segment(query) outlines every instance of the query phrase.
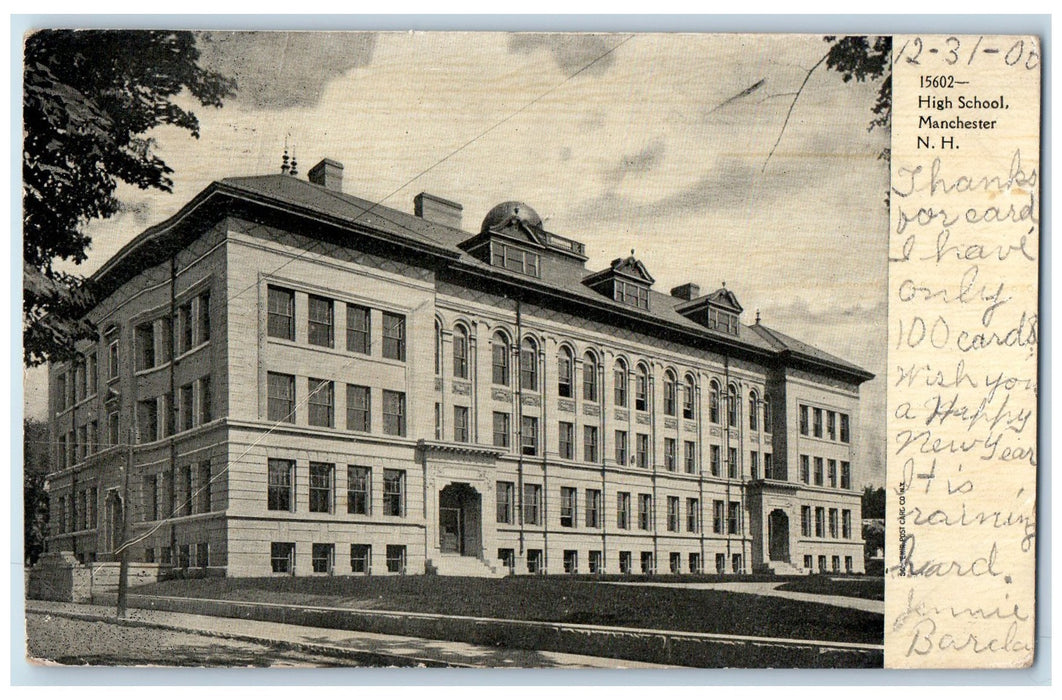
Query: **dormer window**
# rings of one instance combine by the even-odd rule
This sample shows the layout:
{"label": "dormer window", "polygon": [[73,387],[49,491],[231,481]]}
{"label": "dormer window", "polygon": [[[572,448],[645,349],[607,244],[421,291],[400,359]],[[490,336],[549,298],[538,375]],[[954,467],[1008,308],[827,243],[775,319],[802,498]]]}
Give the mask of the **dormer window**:
{"label": "dormer window", "polygon": [[708,314],[708,328],[733,335],[738,335],[739,324],[737,315],[733,313],[720,309],[709,307]]}
{"label": "dormer window", "polygon": [[649,290],[654,281],[643,264],[632,256],[625,258],[618,258],[612,261],[609,267],[590,275],[583,280],[584,284],[619,303],[642,310],[649,310]]}
{"label": "dormer window", "polygon": [[649,295],[648,288],[622,280],[616,279],[614,282],[614,300],[621,303],[634,307],[648,310],[649,306]]}
{"label": "dormer window", "polygon": [[499,267],[515,272],[540,278],[540,255],[500,241],[495,240],[490,243],[492,266]]}

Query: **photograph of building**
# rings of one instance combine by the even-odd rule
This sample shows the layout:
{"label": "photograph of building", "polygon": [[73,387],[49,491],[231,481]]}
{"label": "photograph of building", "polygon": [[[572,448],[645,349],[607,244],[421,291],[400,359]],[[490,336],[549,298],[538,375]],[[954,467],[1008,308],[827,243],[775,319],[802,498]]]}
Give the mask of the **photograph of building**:
{"label": "photograph of building", "polygon": [[77,359],[49,366],[49,417],[57,469],[48,476],[49,551],[70,551],[83,562],[113,560],[126,513],[133,561],[169,564],[182,576],[458,575],[763,573],[864,572],[861,530],[860,387],[872,373],[761,323],[758,299],[739,299],[729,287],[695,279],[669,290],[656,288],[653,272],[618,234],[611,264],[593,270],[577,233],[551,231],[530,202],[506,201],[482,213],[424,191],[405,212],[344,191],[344,164],[325,158],[303,175],[286,154],[272,174],[221,178],[195,195],[174,215],[135,237],[95,271],[97,342],[82,341]]}

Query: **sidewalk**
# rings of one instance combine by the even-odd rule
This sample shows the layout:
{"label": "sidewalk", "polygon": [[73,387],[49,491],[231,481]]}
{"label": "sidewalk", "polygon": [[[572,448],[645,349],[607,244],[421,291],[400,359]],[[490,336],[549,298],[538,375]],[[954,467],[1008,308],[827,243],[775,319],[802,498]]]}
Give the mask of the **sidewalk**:
{"label": "sidewalk", "polygon": [[[603,669],[626,668],[674,668],[667,666],[633,661],[547,651],[537,651],[475,645],[466,643],[293,625],[289,624],[130,608],[125,620],[120,623],[261,643],[280,648],[293,649],[348,659],[375,666],[424,666],[435,667]],[[26,600],[26,613],[81,619],[116,622],[114,607]]]}
{"label": "sidewalk", "polygon": [[777,597],[806,602],[823,604],[884,615],[884,601],[842,596],[778,590],[785,582],[730,582],[708,583],[627,582],[606,582],[610,585],[664,587],[730,591],[738,593]]}

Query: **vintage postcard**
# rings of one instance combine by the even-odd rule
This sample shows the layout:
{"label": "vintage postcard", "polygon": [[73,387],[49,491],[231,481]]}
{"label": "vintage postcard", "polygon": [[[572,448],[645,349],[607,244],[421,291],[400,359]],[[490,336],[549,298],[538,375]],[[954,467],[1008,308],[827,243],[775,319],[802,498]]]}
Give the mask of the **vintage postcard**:
{"label": "vintage postcard", "polygon": [[1040,45],[1037,36],[579,33],[39,31],[24,36],[23,128],[26,654],[36,664],[70,665],[628,668],[1023,668],[1034,661],[1038,352]]}

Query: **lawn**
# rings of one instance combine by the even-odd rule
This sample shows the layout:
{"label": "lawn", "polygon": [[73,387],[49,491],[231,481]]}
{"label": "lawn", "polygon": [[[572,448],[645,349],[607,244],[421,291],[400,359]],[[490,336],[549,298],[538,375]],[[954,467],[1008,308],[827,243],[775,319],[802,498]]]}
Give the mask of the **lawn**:
{"label": "lawn", "polygon": [[215,579],[174,580],[137,588],[136,593],[246,601],[434,613],[512,619],[608,625],[642,628],[882,644],[884,616],[840,607],[722,591],[611,585],[592,578],[546,576],[492,579],[422,576],[400,577],[355,577]]}
{"label": "lawn", "polygon": [[884,579],[879,577],[860,578],[846,578],[834,580],[827,576],[810,576],[793,580],[780,586],[778,590],[852,597],[873,600],[884,600]]}

